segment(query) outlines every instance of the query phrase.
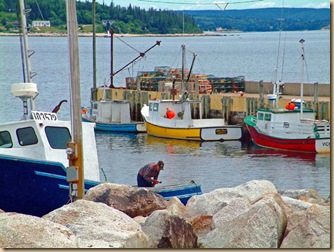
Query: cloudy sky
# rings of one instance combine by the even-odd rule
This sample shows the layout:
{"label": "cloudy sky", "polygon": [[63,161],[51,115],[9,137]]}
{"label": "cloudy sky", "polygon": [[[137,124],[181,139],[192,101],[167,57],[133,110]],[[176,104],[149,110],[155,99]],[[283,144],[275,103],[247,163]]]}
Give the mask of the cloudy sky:
{"label": "cloudy sky", "polygon": [[243,9],[256,8],[279,7],[294,7],[323,8],[330,8],[330,0],[95,0],[100,3],[104,3],[108,6],[113,1],[115,5],[118,5],[127,7],[131,3],[132,6],[138,6],[146,9],[152,7],[156,9],[184,10],[213,9],[219,9],[215,4],[217,4],[222,8],[226,7],[224,3],[229,3],[227,9]]}

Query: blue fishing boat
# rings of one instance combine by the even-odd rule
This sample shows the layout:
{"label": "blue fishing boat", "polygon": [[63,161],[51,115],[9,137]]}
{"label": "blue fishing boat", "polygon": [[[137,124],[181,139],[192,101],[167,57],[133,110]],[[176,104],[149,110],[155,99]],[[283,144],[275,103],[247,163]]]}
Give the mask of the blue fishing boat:
{"label": "blue fishing boat", "polygon": [[145,123],[142,121],[132,121],[130,113],[130,104],[128,100],[112,100],[105,99],[98,101],[91,101],[91,106],[86,108],[82,108],[82,120],[85,122],[91,122],[95,123],[95,130],[99,131],[112,132],[137,133],[145,133],[146,131]]}
{"label": "blue fishing boat", "polygon": [[[11,93],[23,101],[23,115],[18,115],[22,118],[15,121],[0,124],[0,209],[6,211],[41,216],[75,199],[82,185],[76,186],[75,180],[78,172],[77,166],[71,166],[69,161],[75,153],[75,159],[79,159],[77,142],[75,142],[75,131],[79,132],[82,141],[82,165],[86,167],[83,179],[83,190],[87,190],[98,183],[100,176],[94,128],[92,123],[82,123],[80,131],[76,130],[71,121],[58,120],[57,112],[64,100],[59,103],[52,112],[48,112],[36,110],[34,102],[39,93],[36,84],[32,82],[32,73],[30,67],[30,57],[27,32],[26,17],[28,11],[24,10],[24,0],[20,0],[21,20],[22,27],[21,32],[22,40],[22,56],[25,76],[22,83],[16,83],[11,85]],[[80,119],[80,100],[77,113]],[[73,113],[77,112],[72,108]]]}

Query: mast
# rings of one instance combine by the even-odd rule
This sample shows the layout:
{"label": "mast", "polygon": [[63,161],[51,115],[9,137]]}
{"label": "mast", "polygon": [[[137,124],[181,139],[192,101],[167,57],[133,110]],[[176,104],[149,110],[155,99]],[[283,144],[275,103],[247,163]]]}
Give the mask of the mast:
{"label": "mast", "polygon": [[110,79],[111,81],[110,88],[113,88],[114,86],[114,80],[113,76],[114,78],[113,69],[113,59],[114,51],[113,53],[114,43],[113,39],[114,35],[114,31],[111,27],[110,32],[110,69],[111,77],[110,75],[111,79]]}
{"label": "mast", "polygon": [[83,165],[82,142],[82,129],[81,106],[80,90],[79,57],[79,52],[77,28],[76,0],[66,0],[68,39],[69,44],[70,66],[70,79],[71,83],[70,87],[71,111],[72,141],[67,144],[67,151],[69,162],[69,167],[66,169],[77,172],[77,176],[72,183],[68,180],[70,184],[70,196],[81,199],[84,194],[84,169]]}
{"label": "mast", "polygon": [[[279,94],[280,86],[284,84],[285,83],[280,80],[278,82],[278,69],[280,54],[281,41],[282,25],[283,20],[284,0],[283,1],[281,12],[281,18],[278,19],[279,23],[279,34],[278,45],[276,63],[276,67],[274,73],[273,88],[273,95],[275,95],[275,107],[277,110],[278,106]],[[282,64],[282,68],[281,70],[283,75],[283,62]],[[281,76],[281,80],[282,78],[283,76]]]}
{"label": "mast", "polygon": [[[34,53],[30,54],[28,42],[27,27],[26,14],[30,12],[30,10],[26,10],[25,8],[25,4],[24,0],[20,0],[19,4],[20,6],[21,26],[22,35],[24,44],[23,55],[25,63],[25,73],[27,74],[24,74],[26,78],[24,78],[26,83],[31,83],[32,81],[32,75],[30,61],[30,56]],[[31,110],[35,110],[34,98],[32,97],[28,99],[30,100],[30,102]]]}
{"label": "mast", "polygon": [[185,90],[184,83],[184,74],[185,58],[185,45],[183,45],[181,46],[182,50],[182,64],[181,77],[182,81],[181,86],[181,94],[182,96]]}
{"label": "mast", "polygon": [[95,16],[96,8],[96,0],[92,0],[92,19],[93,37],[93,89],[95,90],[97,85],[96,71],[96,20]]}
{"label": "mast", "polygon": [[304,54],[304,44],[305,40],[304,39],[300,39],[299,43],[300,42],[302,46],[302,56],[301,54],[302,59],[301,74],[301,78],[300,95],[300,119],[304,118],[303,117],[303,86],[304,70],[304,63],[305,59]]}

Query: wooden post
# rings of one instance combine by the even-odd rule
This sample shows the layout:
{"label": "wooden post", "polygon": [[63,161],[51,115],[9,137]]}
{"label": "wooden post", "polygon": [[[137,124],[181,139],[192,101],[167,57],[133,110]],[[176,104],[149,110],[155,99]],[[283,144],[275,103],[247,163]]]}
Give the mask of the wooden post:
{"label": "wooden post", "polygon": [[67,20],[68,38],[69,44],[71,88],[71,109],[72,131],[72,141],[68,145],[68,146],[72,152],[68,152],[69,162],[69,167],[75,167],[78,173],[77,190],[76,197],[80,199],[84,196],[84,168],[83,164],[82,141],[82,126],[81,109],[80,86],[80,76],[79,72],[80,68],[79,61],[78,35],[77,32],[78,28],[77,25],[76,4],[76,0],[67,0]]}
{"label": "wooden post", "polygon": [[313,107],[315,111],[316,117],[316,119],[319,119],[318,112],[318,82],[314,83],[314,102]]}
{"label": "wooden post", "polygon": [[260,102],[259,101],[260,105],[260,108],[264,108],[264,88],[263,81],[262,79],[259,83]]}

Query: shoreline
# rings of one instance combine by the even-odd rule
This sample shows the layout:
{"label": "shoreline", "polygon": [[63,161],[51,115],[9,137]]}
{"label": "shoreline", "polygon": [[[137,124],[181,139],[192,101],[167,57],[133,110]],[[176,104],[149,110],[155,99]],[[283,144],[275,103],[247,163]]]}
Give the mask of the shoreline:
{"label": "shoreline", "polygon": [[[181,37],[210,36],[226,36],[226,34],[217,34],[203,33],[201,34],[116,34],[117,36],[124,37]],[[68,33],[29,33],[28,36],[33,37],[66,37]],[[0,36],[18,36],[21,34],[19,33],[0,33]],[[79,38],[80,37],[93,37],[93,33],[78,33]],[[106,34],[104,33],[98,33],[97,32],[96,37],[103,37],[107,38],[111,36]]]}
{"label": "shoreline", "polygon": [[[208,37],[215,36],[239,36],[239,34],[244,33],[246,32],[244,32],[236,30],[230,31],[219,32],[211,31],[205,31],[202,33],[191,33],[163,34],[127,34],[129,33],[121,34],[115,34],[116,36],[121,37],[205,37],[210,36]],[[66,37],[67,33],[66,32],[62,33],[58,32],[46,32],[44,33],[28,33],[28,36],[33,37]],[[20,33],[12,33],[0,32],[0,37],[13,36],[20,36]],[[78,37],[93,37],[93,33],[82,33],[78,32]],[[96,33],[96,37],[102,37],[107,38],[111,36],[105,33]],[[323,30],[319,30],[317,31],[321,31]]]}

